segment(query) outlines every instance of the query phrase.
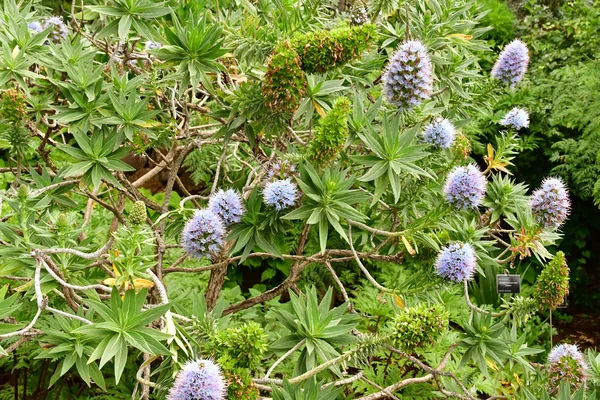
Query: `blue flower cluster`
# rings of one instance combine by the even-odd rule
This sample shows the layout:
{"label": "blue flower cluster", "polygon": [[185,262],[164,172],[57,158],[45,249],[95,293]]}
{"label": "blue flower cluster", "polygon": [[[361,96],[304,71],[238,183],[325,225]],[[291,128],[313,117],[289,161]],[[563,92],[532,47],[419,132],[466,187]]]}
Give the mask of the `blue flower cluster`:
{"label": "blue flower cluster", "polygon": [[218,365],[211,360],[199,359],[200,360],[190,361],[186,363],[178,374],[172,387],[167,397],[167,400],[224,400],[226,397],[226,385]]}
{"label": "blue flower cluster", "polygon": [[39,22],[35,21],[28,24],[28,28],[33,31],[37,33],[39,33],[43,31],[44,30]]}
{"label": "blue flower cluster", "polygon": [[526,73],[529,61],[529,52],[526,44],[516,38],[504,48],[500,54],[497,61],[494,66],[491,73],[492,77],[499,80],[504,83],[513,87],[522,80],[525,73]]}
{"label": "blue flower cluster", "polygon": [[448,176],[444,188],[444,193],[448,202],[460,209],[474,208],[478,207],[485,194],[487,187],[487,182],[482,172],[473,163],[465,167],[460,166],[453,169]]}
{"label": "blue flower cluster", "polygon": [[278,160],[273,163],[267,171],[267,178],[270,180],[291,178],[296,172],[296,166],[287,160]]}
{"label": "blue flower cluster", "polygon": [[561,344],[554,347],[549,354],[548,359],[548,363],[553,364],[557,363],[564,357],[568,357],[572,358],[576,360],[586,367],[583,355],[576,345],[570,344]]}
{"label": "blue flower cluster", "polygon": [[274,207],[278,212],[294,205],[298,197],[298,189],[295,183],[294,183],[289,179],[277,180],[267,183],[263,191],[263,197],[265,204]]}
{"label": "blue flower cluster", "polygon": [[232,189],[225,190],[220,189],[209,198],[209,209],[220,217],[224,224],[228,226],[235,223],[239,223],[245,211],[241,197],[236,191]]}
{"label": "blue flower cluster", "polygon": [[162,44],[157,42],[151,41],[147,41],[145,44],[145,51],[155,50],[161,48],[162,46]]}
{"label": "blue flower cluster", "polygon": [[459,283],[471,279],[475,271],[477,262],[474,250],[471,245],[462,243],[454,243],[443,248],[441,252],[438,255],[435,263],[436,273],[443,278]]}
{"label": "blue flower cluster", "polygon": [[427,99],[431,96],[433,89],[433,81],[431,61],[423,44],[418,41],[408,41],[401,45],[393,56],[383,76],[384,86],[384,90],[389,102],[404,110],[408,110],[420,104],[423,100]]}
{"label": "blue flower cluster", "polygon": [[588,375],[587,371],[588,367],[583,355],[576,345],[568,344],[561,344],[554,347],[551,351],[548,357],[548,386],[550,394],[558,392],[561,384],[567,383],[573,392],[578,390],[581,386],[585,385]]}
{"label": "blue flower cluster", "polygon": [[225,234],[225,227],[223,221],[216,213],[209,209],[196,210],[195,215],[187,222],[183,230],[181,244],[184,249],[193,257],[197,258],[208,257],[217,252],[223,243]]}
{"label": "blue flower cluster", "polygon": [[59,43],[63,40],[67,38],[68,32],[68,28],[61,16],[54,16],[46,19],[42,26],[42,30],[48,29],[50,26],[52,29],[48,35],[49,40],[54,43]]}
{"label": "blue flower cluster", "polygon": [[531,197],[530,202],[532,213],[536,221],[546,229],[559,228],[566,220],[570,212],[570,202],[568,192],[562,180],[558,178],[549,177],[543,181],[541,187],[534,191]]}
{"label": "blue flower cluster", "polygon": [[424,142],[431,144],[436,148],[447,149],[451,147],[456,136],[455,126],[447,119],[438,118],[424,129],[423,138]]}
{"label": "blue flower cluster", "polygon": [[518,130],[524,128],[529,128],[529,115],[527,111],[519,108],[513,108],[506,114],[500,122],[500,124]]}

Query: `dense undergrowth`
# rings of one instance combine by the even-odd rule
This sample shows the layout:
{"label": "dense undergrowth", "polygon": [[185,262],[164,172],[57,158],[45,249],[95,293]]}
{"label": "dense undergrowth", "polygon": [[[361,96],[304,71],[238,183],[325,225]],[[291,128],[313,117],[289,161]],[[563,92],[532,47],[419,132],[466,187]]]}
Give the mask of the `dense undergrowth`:
{"label": "dense undergrowth", "polygon": [[[323,1],[220,1],[158,2],[146,0],[70,3],[45,1],[28,4],[5,0],[0,13],[0,279],[0,398],[70,399],[303,400],[408,398],[413,399],[595,399],[600,382],[600,356],[593,348],[553,342],[552,314],[566,303],[591,309],[598,305],[597,283],[600,153],[598,33],[598,2],[581,0],[565,3],[440,0],[406,2],[375,0],[366,5]],[[498,294],[497,274],[520,274],[520,294]]]}

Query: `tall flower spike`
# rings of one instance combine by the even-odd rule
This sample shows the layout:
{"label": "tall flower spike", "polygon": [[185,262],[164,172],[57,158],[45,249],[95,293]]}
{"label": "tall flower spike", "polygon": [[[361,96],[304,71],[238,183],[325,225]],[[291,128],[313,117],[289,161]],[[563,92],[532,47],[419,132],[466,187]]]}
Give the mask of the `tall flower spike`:
{"label": "tall flower spike", "polygon": [[513,108],[506,114],[500,122],[500,124],[518,130],[524,128],[529,128],[529,115],[527,111],[519,108]]}
{"label": "tall flower spike", "polygon": [[444,193],[448,202],[460,209],[477,208],[486,192],[487,184],[485,177],[478,167],[473,164],[466,166],[460,166],[453,169],[448,176],[444,188]]}
{"label": "tall flower spike", "polygon": [[546,229],[555,229],[560,227],[566,220],[570,212],[570,202],[567,189],[566,189],[562,180],[558,178],[549,177],[543,181],[541,187],[534,191],[531,197],[530,202],[532,213],[536,221]]}
{"label": "tall flower spike", "polygon": [[298,196],[297,190],[298,191],[296,184],[289,179],[279,180],[267,183],[263,191],[263,197],[265,204],[273,207],[278,211],[288,208],[294,205]]}
{"label": "tall flower spike", "polygon": [[59,43],[68,36],[68,28],[61,16],[53,16],[45,20],[42,26],[44,30],[50,27],[53,27],[48,36],[49,40],[54,43]]}
{"label": "tall flower spike", "polygon": [[197,258],[208,257],[217,252],[223,243],[225,234],[225,227],[220,217],[215,213],[209,209],[196,210],[195,214],[186,224],[182,233],[182,247],[193,257]]}
{"label": "tall flower spike", "polygon": [[245,211],[240,195],[233,189],[224,190],[220,189],[209,198],[209,209],[219,216],[226,226],[236,223],[239,223]]}
{"label": "tall flower spike", "polygon": [[529,52],[526,44],[516,38],[502,50],[492,70],[491,74],[493,78],[497,79],[511,87],[513,87],[522,80],[528,66],[529,60]]}
{"label": "tall flower spike", "polygon": [[441,252],[438,254],[435,265],[437,274],[443,278],[459,283],[471,279],[475,271],[477,262],[474,250],[469,244],[458,243],[454,243],[443,248]]}
{"label": "tall flower spike", "polygon": [[430,144],[436,148],[447,149],[451,147],[456,136],[455,126],[447,119],[438,118],[426,127],[423,134],[423,141]]}
{"label": "tall flower spike", "polygon": [[424,46],[420,41],[408,41],[401,45],[393,56],[383,77],[384,85],[384,90],[389,102],[395,105],[402,110],[409,110],[431,96],[433,89],[432,67],[430,59]]}
{"label": "tall flower spike", "polygon": [[560,387],[561,383],[566,382],[570,387],[572,392],[577,391],[586,382],[588,375],[587,371],[588,367],[583,355],[576,345],[566,344],[561,344],[554,347],[551,351],[548,357],[548,370],[549,374],[548,385],[548,390],[551,395],[556,394]]}
{"label": "tall flower spike", "polygon": [[210,360],[199,359],[194,361],[187,362],[177,376],[173,386],[169,392],[166,400],[224,400],[226,397],[226,385],[219,366]]}

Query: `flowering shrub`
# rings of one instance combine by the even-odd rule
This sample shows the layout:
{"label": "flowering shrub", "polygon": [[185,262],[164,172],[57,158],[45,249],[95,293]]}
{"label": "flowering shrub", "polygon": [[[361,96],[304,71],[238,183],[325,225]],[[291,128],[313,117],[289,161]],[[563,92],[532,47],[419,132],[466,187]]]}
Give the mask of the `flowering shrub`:
{"label": "flowering shrub", "polygon": [[[535,264],[550,260],[570,207],[566,186],[552,177],[529,196],[527,187],[511,179],[512,160],[523,143],[515,132],[528,124],[522,109],[511,113],[501,122],[506,127],[488,145],[486,158],[472,157],[467,126],[474,117],[488,117],[497,96],[522,81],[528,58],[526,44],[517,41],[503,49],[493,70],[481,68],[480,60],[492,58],[478,6],[466,0],[404,2],[401,8],[376,0],[356,16],[321,2],[183,2],[177,6],[149,0],[72,3],[69,15],[49,16],[44,8],[7,0],[0,10],[0,275],[0,361],[0,373],[15,385],[0,385],[0,393],[26,391],[29,398],[112,398],[221,400],[292,399],[476,398],[523,397],[532,387],[546,388],[538,335],[544,326],[525,326],[535,320],[535,301],[552,310],[568,289],[566,260],[559,252],[541,273],[535,298]],[[502,298],[493,290],[496,273],[527,273],[521,298]],[[573,376],[580,364],[567,363]]]}

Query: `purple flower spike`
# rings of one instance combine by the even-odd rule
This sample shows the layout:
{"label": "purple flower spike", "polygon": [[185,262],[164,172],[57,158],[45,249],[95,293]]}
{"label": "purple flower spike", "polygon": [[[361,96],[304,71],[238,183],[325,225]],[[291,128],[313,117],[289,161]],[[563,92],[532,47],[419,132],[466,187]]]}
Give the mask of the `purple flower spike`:
{"label": "purple flower spike", "polygon": [[431,144],[434,148],[447,149],[451,147],[455,139],[456,133],[454,125],[447,119],[442,119],[440,118],[428,125],[424,130],[423,137],[424,142]]}
{"label": "purple flower spike", "polygon": [[42,26],[43,30],[52,27],[52,29],[48,35],[49,40],[54,43],[59,43],[63,40],[67,38],[68,32],[68,28],[61,16],[53,16],[45,20]]}
{"label": "purple flower spike", "polygon": [[224,400],[226,397],[226,385],[220,370],[219,366],[210,360],[199,359],[194,361],[187,362],[177,376],[175,382],[168,395],[166,400]]}
{"label": "purple flower spike", "polygon": [[465,167],[461,166],[457,167],[453,170],[449,174],[444,187],[444,194],[449,202],[460,209],[474,208],[478,207],[486,192],[487,184],[485,177],[478,167],[472,164]]}
{"label": "purple flower spike", "polygon": [[534,191],[531,197],[530,202],[532,213],[536,221],[546,229],[559,228],[566,220],[570,212],[570,202],[568,192],[562,180],[558,178],[554,178],[550,177],[545,179],[542,183],[541,187]]}
{"label": "purple flower spike", "polygon": [[226,226],[236,223],[239,223],[245,211],[240,195],[235,190],[231,189],[224,191],[221,189],[209,198],[209,209],[219,216]]}
{"label": "purple flower spike", "polygon": [[296,184],[289,179],[282,180],[278,180],[267,183],[263,191],[263,197],[265,204],[273,207],[278,211],[291,207],[294,205],[298,197],[298,190]]}
{"label": "purple flower spike", "polygon": [[477,262],[474,250],[469,244],[458,243],[454,243],[443,248],[441,252],[438,254],[435,265],[437,274],[443,278],[459,283],[471,279],[475,271]]}
{"label": "purple flower spike", "polygon": [[400,109],[407,110],[419,105],[423,100],[427,99],[431,96],[433,89],[433,84],[432,67],[430,59],[424,46],[420,41],[408,41],[401,45],[393,56],[383,77],[384,86],[384,90],[389,102],[395,105]]}
{"label": "purple flower spike", "polygon": [[218,251],[224,241],[225,231],[225,227],[220,217],[215,213],[209,209],[197,210],[193,217],[186,223],[182,233],[182,246],[191,256],[196,258],[209,257]]}
{"label": "purple flower spike", "polygon": [[529,52],[526,44],[516,38],[502,50],[492,70],[491,74],[493,78],[497,79],[511,87],[513,87],[522,80],[528,66],[529,60]]}
{"label": "purple flower spike", "polygon": [[506,114],[500,122],[500,124],[518,130],[524,128],[529,128],[529,114],[525,110],[518,108],[513,108]]}

